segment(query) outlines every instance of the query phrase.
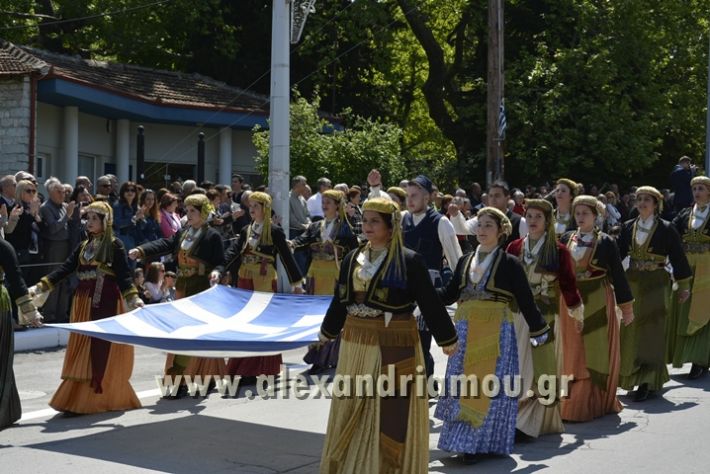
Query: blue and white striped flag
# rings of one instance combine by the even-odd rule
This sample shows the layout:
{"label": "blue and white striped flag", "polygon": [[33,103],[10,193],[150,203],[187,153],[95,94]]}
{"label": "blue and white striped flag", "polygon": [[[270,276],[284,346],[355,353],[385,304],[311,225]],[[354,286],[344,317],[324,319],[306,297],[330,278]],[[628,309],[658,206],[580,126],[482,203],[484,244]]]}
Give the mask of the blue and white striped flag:
{"label": "blue and white striped flag", "polygon": [[149,305],[118,316],[90,322],[50,325],[58,328],[119,343],[144,346],[180,354],[204,356],[227,356],[245,352],[277,352],[305,346],[318,340],[319,329],[332,297],[328,296],[312,296],[255,292],[218,285],[196,295],[167,303]]}
{"label": "blue and white striped flag", "polygon": [[507,123],[506,116],[505,112],[504,99],[501,99],[499,110],[498,124],[497,131],[498,135],[498,139],[501,141],[505,140],[506,134]]}

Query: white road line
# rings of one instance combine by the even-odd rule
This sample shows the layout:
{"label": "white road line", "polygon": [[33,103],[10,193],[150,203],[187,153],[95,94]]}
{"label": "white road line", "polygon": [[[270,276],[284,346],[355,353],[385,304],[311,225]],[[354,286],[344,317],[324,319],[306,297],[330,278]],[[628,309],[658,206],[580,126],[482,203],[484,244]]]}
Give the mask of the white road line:
{"label": "white road line", "polygon": [[[20,420],[20,423],[27,421],[36,419],[41,418],[49,417],[59,413],[59,412],[51,408],[48,408],[23,414]],[[139,392],[136,394],[139,399],[149,398],[162,395],[160,389],[155,389],[147,390]]]}

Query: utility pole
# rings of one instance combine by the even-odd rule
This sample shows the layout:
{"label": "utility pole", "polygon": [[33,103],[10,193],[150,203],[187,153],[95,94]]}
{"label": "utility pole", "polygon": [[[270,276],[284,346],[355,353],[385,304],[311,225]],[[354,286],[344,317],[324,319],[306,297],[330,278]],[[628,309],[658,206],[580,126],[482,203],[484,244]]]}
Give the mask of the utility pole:
{"label": "utility pole", "polygon": [[710,177],[710,40],[709,38],[708,61],[708,68],[707,91],[707,100],[706,123],[706,138],[705,161],[705,175]]}
{"label": "utility pole", "polygon": [[503,34],[503,0],[488,0],[488,47],[487,70],[487,103],[486,180],[487,185],[492,184],[495,180],[504,178],[504,171],[502,147],[503,141],[499,131],[499,121],[504,89],[503,62],[504,43]]}
{"label": "utility pole", "polygon": [[290,82],[289,72],[290,66],[290,0],[273,0],[272,26],[271,73],[270,104],[270,113],[269,176],[268,187],[273,200],[273,210],[281,219],[281,225],[287,234],[289,227],[289,202],[288,198],[290,167],[289,147],[290,143],[289,112]]}

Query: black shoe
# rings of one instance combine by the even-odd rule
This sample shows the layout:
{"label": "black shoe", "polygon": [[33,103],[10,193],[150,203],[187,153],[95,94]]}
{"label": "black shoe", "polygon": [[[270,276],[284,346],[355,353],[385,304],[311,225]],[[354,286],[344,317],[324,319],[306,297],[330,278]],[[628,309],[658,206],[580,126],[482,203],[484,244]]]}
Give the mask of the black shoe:
{"label": "black shoe", "polygon": [[515,433],[515,443],[525,443],[530,442],[534,440],[534,437],[527,434],[516,428]]}
{"label": "black shoe", "polygon": [[651,392],[648,388],[648,383],[643,383],[645,384],[641,384],[634,394],[633,401],[638,402],[642,402],[648,399]]}
{"label": "black shoe", "polygon": [[708,368],[699,365],[693,364],[692,365],[691,369],[687,377],[690,380],[694,380],[698,379],[704,375],[708,372]]}
{"label": "black shoe", "polygon": [[477,463],[480,459],[480,456],[476,454],[466,453],[462,453],[460,457],[459,458],[463,463],[469,465]]}

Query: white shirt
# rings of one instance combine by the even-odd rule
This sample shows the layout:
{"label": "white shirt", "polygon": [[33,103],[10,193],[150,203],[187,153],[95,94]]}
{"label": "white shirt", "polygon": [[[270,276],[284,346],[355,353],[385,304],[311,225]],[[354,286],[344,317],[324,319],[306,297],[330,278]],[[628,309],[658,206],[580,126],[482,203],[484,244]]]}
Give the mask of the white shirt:
{"label": "white shirt", "polygon": [[648,238],[651,230],[654,224],[656,216],[651,216],[645,220],[639,217],[636,223],[636,227],[635,240],[636,244],[640,246],[644,244]]}
{"label": "white shirt", "polygon": [[704,211],[699,211],[696,203],[693,207],[691,217],[691,223],[692,229],[696,230],[700,228],[706,220],[710,211],[710,205],[706,205]]}
{"label": "white shirt", "polygon": [[[478,224],[477,216],[475,216],[470,219],[466,220],[462,213],[460,211],[457,215],[451,218],[451,222],[457,235],[476,235],[476,231]],[[525,218],[521,217],[518,229],[520,238],[524,238],[528,233],[528,227]]]}
{"label": "white shirt", "polygon": [[[462,256],[462,252],[456,234],[454,227],[446,216],[442,216],[439,222],[437,230],[438,237],[443,249],[444,254],[449,266],[452,270],[456,268],[458,261]],[[419,224],[425,216],[425,212],[412,215],[415,226]]]}
{"label": "white shirt", "polygon": [[392,199],[390,195],[385,191],[381,185],[377,186],[374,186],[370,187],[370,190],[368,196],[366,200],[372,199],[375,198],[383,198],[391,201]]}
{"label": "white shirt", "polygon": [[325,217],[322,208],[322,194],[319,192],[310,197],[307,201],[307,208],[311,218],[316,217]]}

